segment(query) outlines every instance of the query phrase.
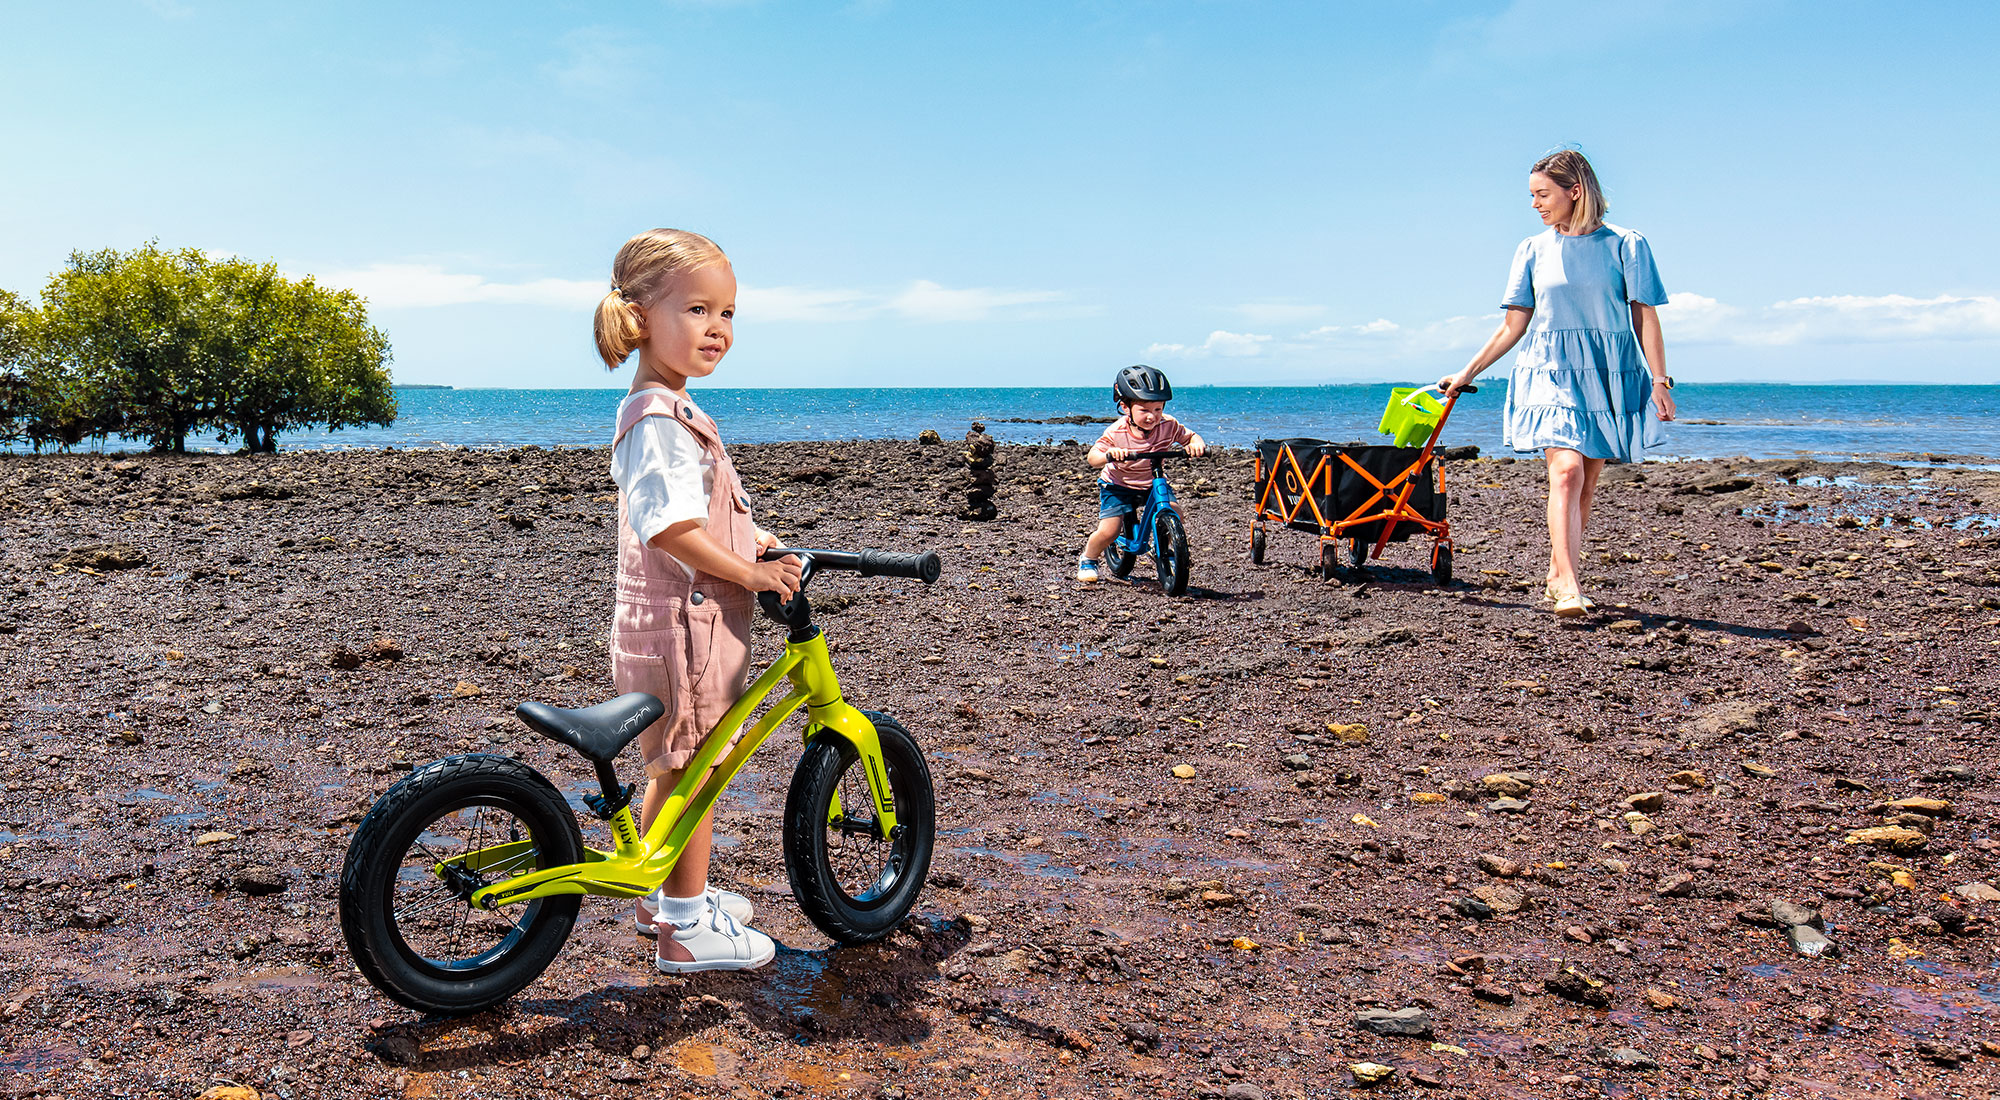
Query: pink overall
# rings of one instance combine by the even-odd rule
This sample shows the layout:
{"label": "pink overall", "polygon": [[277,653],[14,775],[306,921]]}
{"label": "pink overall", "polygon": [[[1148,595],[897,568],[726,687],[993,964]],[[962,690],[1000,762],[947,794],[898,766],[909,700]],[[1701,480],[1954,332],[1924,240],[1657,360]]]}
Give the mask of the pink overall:
{"label": "pink overall", "polygon": [[[743,692],[749,661],[750,624],[754,606],[753,592],[702,571],[693,574],[667,552],[640,541],[630,524],[622,491],[618,519],[619,549],[616,602],[609,646],[614,684],[617,692],[644,691],[658,696],[666,706],[666,714],[638,737],[648,775],[657,777],[683,768],[699,749],[713,727]],[[670,416],[692,432],[714,464],[706,530],[723,548],[753,562],[756,558],[755,532],[746,495],[711,418],[667,392],[655,392],[630,405],[618,422],[614,444],[646,416]]]}

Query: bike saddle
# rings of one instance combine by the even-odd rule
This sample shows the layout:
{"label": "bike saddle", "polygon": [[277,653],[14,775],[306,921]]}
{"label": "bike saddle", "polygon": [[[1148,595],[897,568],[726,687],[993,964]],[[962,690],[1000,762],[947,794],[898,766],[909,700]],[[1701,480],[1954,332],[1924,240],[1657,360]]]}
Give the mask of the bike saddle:
{"label": "bike saddle", "polygon": [[665,706],[656,696],[642,692],[631,692],[596,706],[574,709],[559,708],[536,702],[521,702],[515,712],[527,724],[541,734],[572,748],[594,762],[609,764],[643,730],[665,714]]}

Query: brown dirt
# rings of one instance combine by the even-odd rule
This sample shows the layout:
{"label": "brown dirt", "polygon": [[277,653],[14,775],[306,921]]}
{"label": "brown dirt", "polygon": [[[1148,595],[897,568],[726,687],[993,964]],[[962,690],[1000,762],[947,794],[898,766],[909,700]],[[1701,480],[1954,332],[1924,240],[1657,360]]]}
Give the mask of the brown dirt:
{"label": "brown dirt", "polygon": [[[948,571],[936,587],[829,575],[815,588],[851,700],[899,715],[925,745],[940,789],[940,851],[916,918],[883,946],[831,950],[787,898],[776,832],[796,742],[776,737],[725,803],[717,881],[749,892],[785,951],[766,971],[678,980],[655,976],[620,904],[594,898],[557,966],[504,1009],[463,1020],[420,1020],[363,985],[346,957],[331,898],[348,834],[366,806],[413,764],[460,751],[514,752],[578,794],[588,771],[508,716],[522,697],[575,706],[605,698],[613,504],[602,450],[305,454],[257,458],[0,458],[0,1086],[17,1095],[188,1097],[230,1081],[276,1096],[1320,1096],[1346,1093],[1354,1061],[1398,1067],[1383,1091],[1522,1096],[1701,1093],[1970,1095],[1998,1079],[1994,906],[1952,892],[1996,877],[1995,648],[2000,639],[2000,476],[1972,471],[1728,461],[1612,469],[1596,516],[1586,580],[1600,613],[1560,625],[1542,603],[1541,464],[1481,461],[1452,466],[1459,584],[1436,591],[1416,543],[1394,545],[1370,579],[1319,580],[1311,536],[1273,530],[1267,565],[1249,563],[1248,458],[1240,451],[1180,472],[1195,557],[1194,590],[1170,600],[1149,579],[1081,588],[1069,576],[1096,499],[1078,448],[1002,447],[998,522],[966,523],[956,447],[856,443],[741,447],[762,520],[799,545],[940,549]],[[1890,823],[1889,799],[1947,799],[1950,817],[1904,816],[1924,847],[1902,854],[1844,842],[1850,830]],[[1773,897],[1820,910],[1838,958],[1798,957],[1769,914]],[[1424,1009],[1433,1037],[1379,1037],[1355,1026],[1365,1008]]]}

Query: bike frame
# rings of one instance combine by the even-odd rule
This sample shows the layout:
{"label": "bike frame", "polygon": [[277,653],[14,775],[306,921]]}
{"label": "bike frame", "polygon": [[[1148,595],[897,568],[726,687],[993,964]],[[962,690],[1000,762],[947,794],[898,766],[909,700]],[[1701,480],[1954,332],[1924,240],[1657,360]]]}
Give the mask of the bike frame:
{"label": "bike frame", "polygon": [[1121,534],[1115,541],[1115,546],[1122,551],[1136,555],[1142,551],[1157,558],[1154,547],[1157,516],[1162,510],[1177,510],[1174,493],[1161,468],[1161,460],[1155,459],[1153,481],[1140,517],[1135,523],[1129,535]]}
{"label": "bike frame", "polygon": [[[839,736],[854,746],[863,764],[877,815],[875,829],[886,839],[899,827],[876,728],[860,711],[843,700],[823,634],[814,629],[811,637],[793,641],[724,715],[687,767],[647,833],[640,837],[629,801],[609,818],[618,846],[609,852],[588,848],[583,862],[534,871],[474,890],[470,903],[487,910],[556,895],[575,894],[633,898],[652,892],[670,873],[699,823],[751,756],[776,729],[803,706],[807,714],[806,742],[826,735]],[[475,872],[519,858],[534,846],[531,840],[481,849],[431,869],[442,878],[453,864]],[[747,729],[743,728],[759,706],[785,683],[790,690]],[[842,817],[837,790],[829,817]]]}

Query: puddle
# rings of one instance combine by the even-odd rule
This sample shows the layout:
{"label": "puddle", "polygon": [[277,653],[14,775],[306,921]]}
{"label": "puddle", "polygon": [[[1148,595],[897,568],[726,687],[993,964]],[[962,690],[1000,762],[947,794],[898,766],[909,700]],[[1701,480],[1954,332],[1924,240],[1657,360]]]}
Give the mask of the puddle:
{"label": "puddle", "polygon": [[[1777,501],[1744,509],[1743,515],[1779,524],[1794,523],[1827,526],[1848,518],[1867,528],[1895,528],[1969,530],[2000,529],[2000,513],[1965,513],[1950,517],[1938,510],[1959,493],[1934,489],[1927,478],[1915,478],[1905,485],[1872,484],[1851,476],[1834,477],[1806,476],[1793,481],[1774,479],[1780,488],[1840,489],[1840,498],[1832,502]],[[1926,508],[1934,510],[1928,518],[1919,511]]]}
{"label": "puddle", "polygon": [[1073,880],[1079,876],[1073,865],[1058,863],[1048,854],[1039,852],[1004,852],[985,847],[966,847],[953,850],[960,856],[994,859],[1024,873],[1037,876]]}
{"label": "puddle", "polygon": [[122,797],[129,799],[146,800],[156,800],[175,801],[176,797],[151,788],[138,788]]}
{"label": "puddle", "polygon": [[1085,648],[1082,644],[1072,643],[1032,643],[1030,650],[1052,655],[1058,663],[1095,660],[1103,656],[1102,650]]}
{"label": "puddle", "polygon": [[190,829],[210,816],[209,813],[196,811],[165,815],[156,820],[153,824],[156,829]]}
{"label": "puddle", "polygon": [[1791,972],[1785,967],[1777,964],[1765,963],[1750,966],[1746,968],[1748,972],[1758,977],[1773,978],[1786,976]]}
{"label": "puddle", "polygon": [[20,1049],[0,1053],[0,1078],[16,1074],[35,1075],[44,1074],[73,1066],[83,1058],[83,1052],[79,1048],[70,1046],[53,1046]]}

